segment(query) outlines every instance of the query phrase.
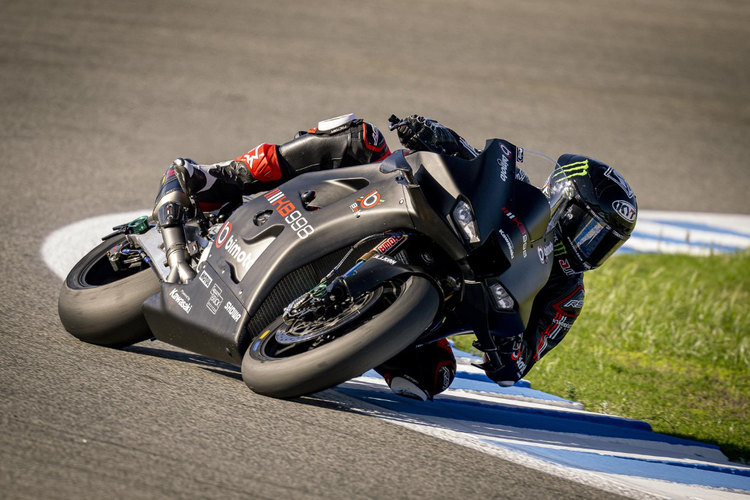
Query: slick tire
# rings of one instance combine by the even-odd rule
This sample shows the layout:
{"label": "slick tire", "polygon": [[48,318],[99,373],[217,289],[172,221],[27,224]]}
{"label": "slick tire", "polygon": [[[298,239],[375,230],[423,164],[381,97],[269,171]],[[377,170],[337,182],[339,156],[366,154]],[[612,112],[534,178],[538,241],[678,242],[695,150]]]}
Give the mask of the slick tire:
{"label": "slick tire", "polygon": [[142,305],[146,298],[160,291],[160,283],[152,269],[145,269],[119,278],[111,268],[106,256],[107,249],[126,240],[124,236],[118,236],[107,240],[83,257],[71,271],[62,285],[58,305],[59,316],[64,327],[70,334],[82,341],[102,346],[117,348],[125,347],[153,337],[142,313]]}
{"label": "slick tire", "polygon": [[279,398],[292,398],[324,390],[360,375],[369,369],[379,365],[400,352],[416,340],[419,336],[433,321],[439,306],[439,296],[433,285],[425,278],[411,275],[402,285],[402,292],[385,310],[367,319],[346,334],[328,343],[303,353],[283,358],[268,358],[263,355],[263,343],[281,323],[280,319],[268,327],[269,332],[262,340],[259,336],[251,344],[243,358],[242,367],[243,380],[250,389],[259,394]]}

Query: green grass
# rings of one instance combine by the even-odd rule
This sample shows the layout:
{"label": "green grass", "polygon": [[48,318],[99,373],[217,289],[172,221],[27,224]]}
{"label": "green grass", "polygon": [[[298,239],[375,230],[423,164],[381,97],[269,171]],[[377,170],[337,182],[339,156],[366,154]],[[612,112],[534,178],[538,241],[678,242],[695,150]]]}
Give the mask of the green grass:
{"label": "green grass", "polygon": [[[750,464],[750,253],[704,257],[660,255],[619,255],[601,269],[586,274],[586,304],[582,314],[564,341],[540,361],[526,377],[534,388],[582,402],[588,410],[645,420],[651,424],[654,431],[715,444],[732,460]],[[474,337],[456,338],[459,347],[466,348]]]}

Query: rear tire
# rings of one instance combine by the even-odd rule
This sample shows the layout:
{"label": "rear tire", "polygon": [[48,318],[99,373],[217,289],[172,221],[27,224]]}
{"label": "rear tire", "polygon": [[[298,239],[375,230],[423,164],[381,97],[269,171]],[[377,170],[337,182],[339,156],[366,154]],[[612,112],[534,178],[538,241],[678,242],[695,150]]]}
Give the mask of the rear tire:
{"label": "rear tire", "polygon": [[125,236],[117,236],[107,240],[83,257],[70,272],[63,284],[58,303],[59,316],[64,327],[70,334],[84,342],[108,347],[121,348],[151,338],[152,334],[142,313],[142,303],[150,296],[160,291],[160,282],[150,267],[119,274],[112,269],[105,254],[112,247],[125,241]]}
{"label": "rear tire", "polygon": [[273,357],[265,354],[270,342],[274,342],[275,330],[284,323],[280,318],[267,328],[268,332],[256,338],[243,357],[242,376],[247,386],[256,393],[277,398],[292,398],[324,390],[355,377],[393,357],[412,343],[433,321],[439,307],[439,296],[431,282],[424,277],[410,276],[401,286],[401,293],[386,309],[379,313],[362,320],[354,329],[316,348],[287,357]]}

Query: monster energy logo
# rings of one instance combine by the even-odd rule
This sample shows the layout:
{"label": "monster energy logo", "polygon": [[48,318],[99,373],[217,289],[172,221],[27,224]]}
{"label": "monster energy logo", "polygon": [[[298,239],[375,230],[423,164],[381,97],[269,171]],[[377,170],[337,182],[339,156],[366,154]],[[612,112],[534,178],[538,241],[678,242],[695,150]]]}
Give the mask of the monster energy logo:
{"label": "monster energy logo", "polygon": [[562,175],[565,177],[570,178],[578,176],[586,176],[588,173],[588,166],[589,168],[588,160],[585,160],[569,164],[564,166],[553,175],[553,180],[558,176]]}
{"label": "monster energy logo", "polygon": [[554,255],[557,256],[565,255],[567,252],[563,243],[559,241],[555,243],[554,248]]}

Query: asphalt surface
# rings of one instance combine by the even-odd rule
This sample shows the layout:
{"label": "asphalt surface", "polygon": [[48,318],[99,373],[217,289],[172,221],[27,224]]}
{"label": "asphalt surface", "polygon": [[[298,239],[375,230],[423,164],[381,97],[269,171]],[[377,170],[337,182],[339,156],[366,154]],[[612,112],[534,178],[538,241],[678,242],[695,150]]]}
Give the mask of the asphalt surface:
{"label": "asphalt surface", "polygon": [[[612,163],[632,182],[642,208],[750,213],[748,167],[750,122],[750,5],[743,1],[635,0],[627,2],[571,1],[358,2],[130,1],[126,2],[4,0],[0,2],[0,195],[4,208],[0,223],[0,487],[4,498],[397,498],[510,497],[605,498],[610,494],[528,469],[353,412],[323,396],[280,402],[251,394],[232,368],[152,342],[122,352],[89,346],[70,338],[58,323],[56,305],[60,282],[39,259],[39,247],[48,232],[81,218],[150,206],[161,174],[176,155],[209,162],[232,158],[261,142],[282,142],[321,119],[352,111],[385,129],[389,114],[421,113],[441,120],[479,146],[488,137],[499,137],[556,156],[565,152],[585,153]],[[395,134],[386,133],[392,148],[397,146]]]}

